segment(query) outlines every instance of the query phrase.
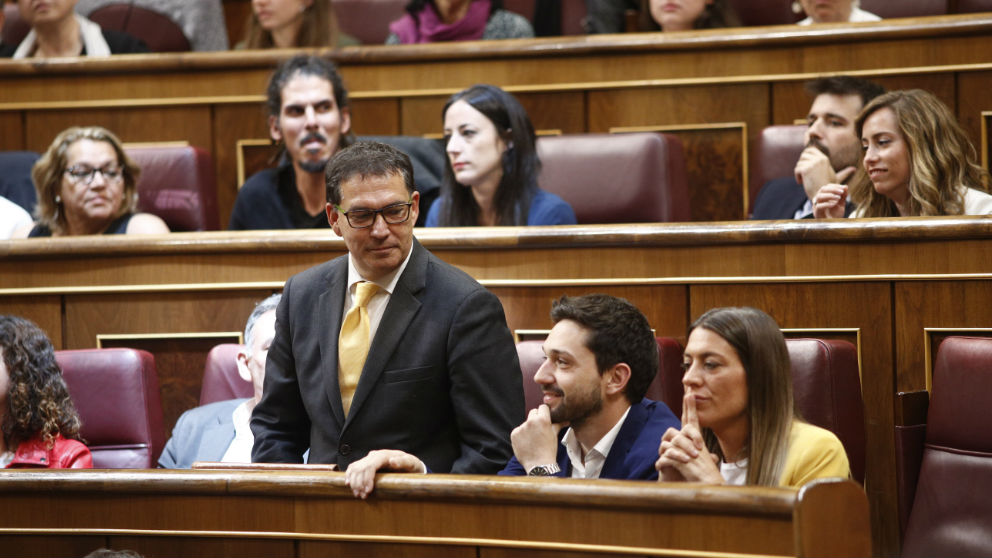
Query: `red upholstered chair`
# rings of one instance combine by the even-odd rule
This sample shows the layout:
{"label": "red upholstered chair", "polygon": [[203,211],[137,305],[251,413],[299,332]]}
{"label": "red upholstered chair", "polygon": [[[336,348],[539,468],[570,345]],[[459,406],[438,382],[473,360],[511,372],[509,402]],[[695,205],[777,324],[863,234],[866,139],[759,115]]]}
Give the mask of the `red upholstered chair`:
{"label": "red upholstered chair", "polygon": [[131,349],[91,349],[56,351],[56,359],[63,371],[63,375],[82,422],[81,435],[91,451],[95,468],[154,468],[164,445],[163,419],[158,380],[153,356],[148,352]]}
{"label": "red upholstered chair", "polygon": [[200,406],[215,402],[233,399],[253,397],[254,393],[252,383],[243,379],[239,374],[236,359],[238,352],[243,346],[239,344],[228,343],[215,346],[208,354],[206,362],[199,401]]}
{"label": "red upholstered chair", "polygon": [[153,10],[134,5],[128,2],[121,2],[104,6],[93,11],[86,17],[99,24],[102,28],[124,32],[144,41],[152,52],[182,52],[191,50],[189,39],[185,36],[180,26],[169,17],[163,14]]}
{"label": "red upholstered chair", "polygon": [[[647,398],[665,402],[678,417],[681,412],[681,375],[682,347],[676,340],[669,338],[658,338],[660,370],[646,393]],[[528,340],[517,343],[517,351],[523,377],[525,407],[528,411],[540,405],[543,397],[541,388],[533,379],[544,359],[541,340]],[[677,385],[677,396],[673,398],[676,393],[675,388],[671,384],[673,378]],[[672,405],[677,402],[678,408]]]}
{"label": "red upholstered chair", "polygon": [[680,140],[676,136],[654,133],[631,133],[627,134],[583,134],[539,137],[536,143],[543,167],[539,182],[542,188],[560,196],[573,207],[579,224],[688,221],[689,217],[688,191],[684,151]]}
{"label": "red upholstered chair", "polygon": [[409,0],[334,0],[332,3],[339,27],[343,32],[354,37],[364,44],[383,44],[389,34],[389,23],[403,16],[405,12],[404,8]]}
{"label": "red upholstered chair", "polygon": [[948,0],[901,0],[897,1],[887,0],[861,0],[861,8],[885,19],[894,18],[929,16],[938,15],[944,15],[948,13]]}
{"label": "red upholstered chair", "polygon": [[[935,362],[929,406],[920,424],[910,424],[900,431],[897,427],[898,481],[901,511],[908,511],[908,520],[904,526],[903,556],[992,556],[992,538],[989,534],[992,517],[988,494],[992,488],[992,393],[992,338],[950,337],[941,342]],[[900,394],[901,402],[910,394]]]}
{"label": "red upholstered chair", "polygon": [[30,27],[27,22],[21,19],[18,7],[16,1],[7,1],[3,7],[5,19],[2,29],[2,37],[5,45],[18,45],[30,31]]}
{"label": "red upholstered chair", "polygon": [[957,0],[956,13],[967,13],[992,12],[992,0]]}
{"label": "red upholstered chair", "polygon": [[209,153],[197,147],[164,144],[143,146],[125,146],[125,151],[141,168],[141,174],[137,186],[139,197],[138,207],[140,211],[152,213],[162,218],[173,232],[219,230],[219,214],[213,161]]}
{"label": "red upholstered chair", "polygon": [[[797,410],[805,421],[831,431],[837,435],[847,452],[854,480],[863,482],[866,450],[864,418],[864,410],[856,348],[849,342],[837,340],[811,339],[786,339],[787,346],[791,360],[794,396]],[[681,381],[681,351],[677,363],[673,353],[671,364],[661,367],[660,374],[674,374],[674,377],[658,379],[668,390],[662,398],[677,416],[681,416],[681,402],[684,391]]]}
{"label": "red upholstered chair", "polygon": [[785,176],[791,176],[801,153],[804,148],[804,136],[807,126],[803,125],[774,125],[763,129],[756,143],[749,180],[751,207],[760,190],[768,181]]}

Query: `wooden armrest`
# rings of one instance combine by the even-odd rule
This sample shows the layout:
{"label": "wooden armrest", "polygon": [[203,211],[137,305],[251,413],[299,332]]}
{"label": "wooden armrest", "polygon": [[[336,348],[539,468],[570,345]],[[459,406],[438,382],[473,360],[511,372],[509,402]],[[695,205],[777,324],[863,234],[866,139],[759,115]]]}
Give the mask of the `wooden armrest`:
{"label": "wooden armrest", "polygon": [[292,464],[270,463],[244,463],[210,462],[197,461],[192,464],[192,469],[229,470],[272,471],[280,470],[309,471],[338,471],[337,464]]}
{"label": "wooden armrest", "polygon": [[925,390],[908,392],[898,392],[896,404],[896,426],[909,426],[926,424],[929,401],[929,393]]}

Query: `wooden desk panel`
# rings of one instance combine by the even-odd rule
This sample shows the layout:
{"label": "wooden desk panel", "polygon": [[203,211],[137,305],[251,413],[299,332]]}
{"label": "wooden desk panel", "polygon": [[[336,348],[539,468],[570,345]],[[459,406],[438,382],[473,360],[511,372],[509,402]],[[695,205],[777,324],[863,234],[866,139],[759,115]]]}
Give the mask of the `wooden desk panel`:
{"label": "wooden desk panel", "polygon": [[191,541],[211,541],[208,549],[218,556],[258,556],[261,548],[275,555],[292,555],[293,545],[299,544],[298,556],[358,551],[363,554],[423,556],[532,555],[536,551],[554,554],[725,556],[730,553],[758,556],[855,556],[870,552],[867,505],[863,491],[850,481],[821,481],[796,490],[772,488],[713,487],[626,481],[598,481],[439,475],[381,475],[374,493],[366,502],[352,498],[341,473],[266,471],[35,471],[0,473],[0,490],[6,504],[0,511],[0,536],[18,544],[5,547],[5,556],[32,556],[39,541],[19,539],[21,535],[43,535],[64,548],[80,537],[104,536],[111,547],[133,549],[146,556],[186,555]]}
{"label": "wooden desk panel", "polygon": [[[476,277],[502,300],[510,329],[548,329],[550,301],[564,294],[603,292],[626,297],[643,310],[660,335],[683,338],[688,323],[710,306],[753,305],[771,312],[784,328],[811,330],[842,328],[859,340],[868,437],[867,474],[876,554],[895,554],[898,548],[892,431],[895,392],[926,388],[926,328],[992,328],[992,258],[988,250],[992,219],[947,217],[819,222],[762,222],[511,228],[417,229],[417,237],[432,252]],[[59,348],[92,348],[99,334],[163,335],[179,339],[185,334],[241,331],[252,304],[276,289],[292,274],[344,253],[343,242],[328,231],[274,231],[235,233],[180,233],[159,237],[43,239],[0,242],[0,310],[20,313],[43,324]],[[158,369],[169,382],[172,409],[180,410],[198,397],[201,369]]]}

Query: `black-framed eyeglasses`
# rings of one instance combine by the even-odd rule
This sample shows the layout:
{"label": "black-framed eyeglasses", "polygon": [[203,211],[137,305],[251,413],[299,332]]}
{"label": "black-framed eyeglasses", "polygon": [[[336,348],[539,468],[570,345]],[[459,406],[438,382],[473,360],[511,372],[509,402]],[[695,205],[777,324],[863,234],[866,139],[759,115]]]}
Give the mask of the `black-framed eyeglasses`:
{"label": "black-framed eyeglasses", "polygon": [[86,166],[77,165],[66,169],[65,173],[75,182],[80,183],[91,184],[97,172],[99,172],[107,182],[113,182],[121,178],[123,170],[121,166],[110,165],[100,168],[93,168]]}
{"label": "black-framed eyeglasses", "polygon": [[365,209],[354,209],[349,211],[345,211],[339,206],[335,204],[334,208],[339,212],[345,216],[350,226],[355,229],[362,229],[371,227],[375,222],[377,215],[381,215],[386,224],[398,224],[406,222],[409,219],[413,203],[411,198],[411,201],[391,204],[377,210]]}

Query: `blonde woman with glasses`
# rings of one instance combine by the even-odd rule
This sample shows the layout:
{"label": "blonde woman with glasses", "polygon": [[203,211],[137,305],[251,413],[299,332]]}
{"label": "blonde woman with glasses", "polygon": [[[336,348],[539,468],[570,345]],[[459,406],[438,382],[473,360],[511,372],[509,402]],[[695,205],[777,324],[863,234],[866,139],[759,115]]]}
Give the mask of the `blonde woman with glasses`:
{"label": "blonde woman with glasses", "polygon": [[31,228],[21,228],[13,237],[40,237],[100,234],[161,234],[170,232],[166,224],[156,215],[136,212],[137,197],[136,184],[141,169],[124,153],[120,140],[108,130],[95,126],[69,128],[58,135],[46,152],[32,168],[32,177],[37,193],[36,221]]}

